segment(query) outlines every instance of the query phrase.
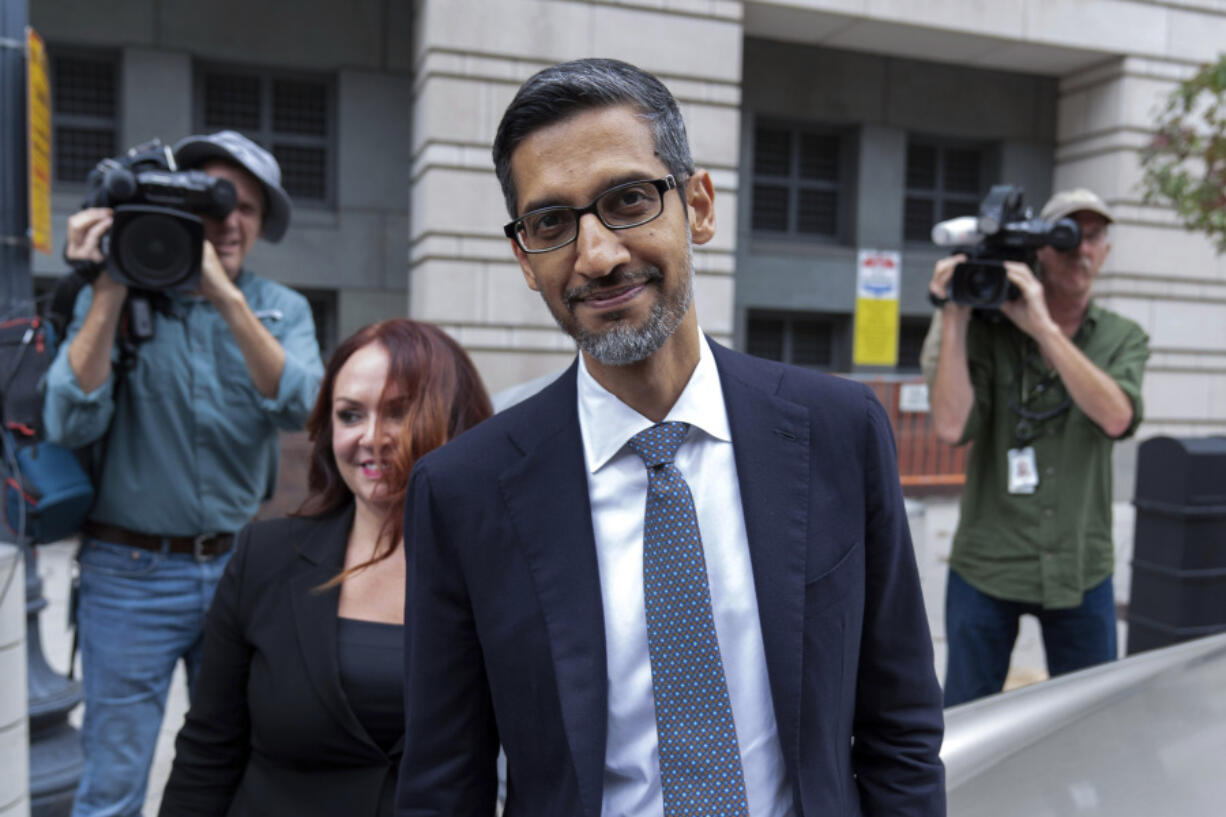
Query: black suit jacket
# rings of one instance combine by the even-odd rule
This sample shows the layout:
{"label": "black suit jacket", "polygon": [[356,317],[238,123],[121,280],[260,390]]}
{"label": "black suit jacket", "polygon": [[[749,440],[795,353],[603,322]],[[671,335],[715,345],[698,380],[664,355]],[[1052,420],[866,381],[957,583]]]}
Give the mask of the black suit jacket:
{"label": "black suit jacket", "polygon": [[239,533],[235,552],[220,583],[207,621],[202,662],[186,722],[178,736],[172,773],[163,797],[160,815],[230,815],[234,817],[329,815],[361,817],[390,814],[402,741],[387,754],[371,740],[348,705],[340,683],[337,654],[337,615],[339,590],[315,591],[340,570],[354,510],[351,506],[325,517],[280,519],[252,524]]}
{"label": "black suit jacket", "polygon": [[[506,817],[600,817],[607,723],[607,678],[601,593],[576,402],[576,366],[548,387],[427,456],[413,469],[406,520],[406,739],[396,811],[398,817],[493,815],[496,758],[500,740],[509,765]],[[731,430],[779,740],[799,815],[944,815],[941,697],[898,478],[892,434],[885,413],[866,386],[850,381],[755,359],[713,345]]]}

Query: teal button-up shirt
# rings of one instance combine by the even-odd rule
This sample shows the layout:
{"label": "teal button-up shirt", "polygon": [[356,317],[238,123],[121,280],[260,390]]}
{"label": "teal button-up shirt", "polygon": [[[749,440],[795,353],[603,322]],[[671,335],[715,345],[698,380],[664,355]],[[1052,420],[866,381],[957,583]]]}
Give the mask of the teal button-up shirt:
{"label": "teal button-up shirt", "polygon": [[138,347],[135,366],[122,378],[116,394],[114,371],[103,385],[88,394],[81,390],[66,353],[92,302],[92,287],[83,288],[77,300],[72,322],[47,377],[44,423],[49,440],[74,449],[92,444],[110,432],[91,519],[149,534],[179,536],[236,531],[252,518],[262,501],[273,494],[278,468],[277,429],[300,430],[313,404],[323,372],[311,312],[306,298],[284,286],[244,271],[236,281],[252,310],[285,349],[285,363],[275,398],[269,399],[258,394],[236,341],[218,311],[204,298],[172,292],[169,314],[154,312],[154,338]]}

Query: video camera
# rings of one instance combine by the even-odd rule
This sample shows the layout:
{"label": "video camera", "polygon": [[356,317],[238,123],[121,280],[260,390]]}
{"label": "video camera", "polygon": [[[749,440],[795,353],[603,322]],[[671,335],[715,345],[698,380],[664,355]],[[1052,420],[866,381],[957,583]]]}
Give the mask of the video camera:
{"label": "video camera", "polygon": [[1023,205],[1023,189],[1012,185],[995,185],[980,205],[978,216],[962,216],[936,224],[932,230],[932,240],[939,246],[956,248],[955,252],[965,253],[968,259],[955,267],[949,287],[948,300],[958,304],[984,309],[998,309],[1003,302],[1019,298],[1020,292],[1007,278],[1004,261],[1019,261],[1034,267],[1036,249],[1047,245],[1064,252],[1076,248],[1081,242],[1080,226],[1072,218],[1064,218],[1051,222],[1033,216],[1032,211]]}
{"label": "video camera", "polygon": [[236,191],[231,183],[197,170],[179,171],[172,150],[157,139],[133,147],[119,157],[103,159],[87,176],[88,194],[82,207],[111,207],[114,211],[113,223],[101,246],[110,274],[117,281],[133,288],[156,291],[199,289],[204,231],[201,215],[222,220],[236,207]]}

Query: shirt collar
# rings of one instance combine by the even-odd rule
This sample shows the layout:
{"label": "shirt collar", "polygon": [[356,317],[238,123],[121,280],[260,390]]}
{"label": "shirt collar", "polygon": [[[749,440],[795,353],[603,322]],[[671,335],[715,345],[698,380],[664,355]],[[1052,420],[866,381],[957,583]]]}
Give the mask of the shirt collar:
{"label": "shirt collar", "polygon": [[[584,358],[580,353],[577,386],[579,419],[586,460],[590,473],[596,473],[616,455],[634,435],[654,425],[652,421],[629,406],[598,383],[586,368]],[[664,422],[684,422],[720,441],[732,442],[718,370],[704,334],[700,336],[700,358],[687,384],[666,417]]]}

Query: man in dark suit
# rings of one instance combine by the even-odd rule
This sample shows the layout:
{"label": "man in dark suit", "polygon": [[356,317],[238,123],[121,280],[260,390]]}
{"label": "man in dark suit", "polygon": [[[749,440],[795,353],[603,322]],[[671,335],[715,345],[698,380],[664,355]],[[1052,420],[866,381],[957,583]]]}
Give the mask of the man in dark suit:
{"label": "man in dark suit", "polygon": [[399,816],[494,814],[498,744],[506,749],[508,817],[668,815],[944,815],[940,695],[898,480],[891,432],[882,408],[861,384],[739,355],[702,336],[693,302],[691,248],[714,237],[713,185],[708,172],[694,168],[678,106],[659,80],[631,66],[611,60],[583,60],[546,69],[524,83],[505,114],[494,145],[495,163],[513,221],[505,228],[526,280],[581,349],[575,364],[552,385],[421,460],[413,472],[406,518],[406,741],[396,809]]}

